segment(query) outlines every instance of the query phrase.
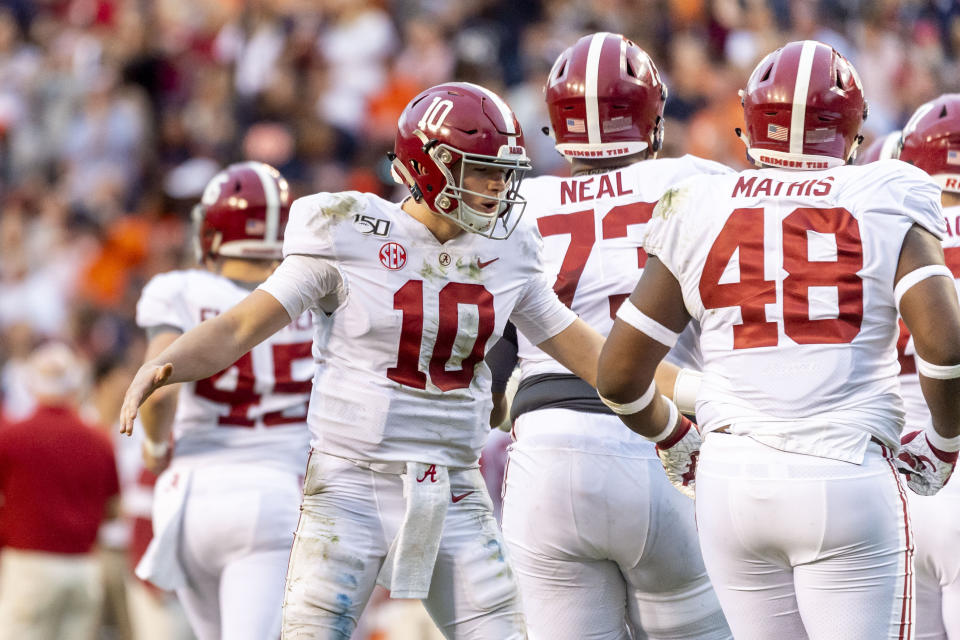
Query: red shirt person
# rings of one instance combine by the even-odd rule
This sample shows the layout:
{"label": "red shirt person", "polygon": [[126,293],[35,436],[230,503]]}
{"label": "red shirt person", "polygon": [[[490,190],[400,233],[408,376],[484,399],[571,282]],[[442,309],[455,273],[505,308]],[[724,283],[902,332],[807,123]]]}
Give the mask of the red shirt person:
{"label": "red shirt person", "polygon": [[38,406],[31,417],[0,429],[0,614],[0,640],[8,638],[87,637],[97,624],[102,589],[98,563],[91,553],[101,521],[115,508],[119,485],[113,449],[107,437],[82,421],[75,408],[85,384],[82,364],[66,345],[50,344],[39,348],[30,358],[30,385]]}

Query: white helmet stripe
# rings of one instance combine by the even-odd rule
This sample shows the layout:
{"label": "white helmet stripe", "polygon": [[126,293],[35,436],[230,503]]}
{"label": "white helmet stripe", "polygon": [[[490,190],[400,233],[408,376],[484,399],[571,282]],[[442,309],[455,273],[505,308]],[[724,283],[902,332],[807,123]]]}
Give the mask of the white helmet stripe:
{"label": "white helmet stripe", "polygon": [[251,162],[247,165],[255,171],[258,176],[263,187],[266,203],[266,225],[264,238],[265,242],[273,243],[278,241],[280,218],[280,194],[275,179],[269,172],[266,166],[258,162]]}
{"label": "white helmet stripe", "polygon": [[604,41],[609,34],[602,32],[594,34],[591,40],[586,61],[584,94],[586,113],[586,127],[588,135],[588,144],[598,144],[602,142],[599,112],[598,89],[599,69],[600,57]]}
{"label": "white helmet stripe", "polygon": [[514,127],[514,116],[513,112],[504,100],[495,93],[481,86],[470,83],[465,83],[487,96],[500,112],[505,123],[509,146],[517,146],[518,142],[517,137],[518,133]]}
{"label": "white helmet stripe", "polygon": [[806,39],[803,44],[798,64],[789,136],[791,154],[803,154],[806,107],[811,73],[818,42]]}

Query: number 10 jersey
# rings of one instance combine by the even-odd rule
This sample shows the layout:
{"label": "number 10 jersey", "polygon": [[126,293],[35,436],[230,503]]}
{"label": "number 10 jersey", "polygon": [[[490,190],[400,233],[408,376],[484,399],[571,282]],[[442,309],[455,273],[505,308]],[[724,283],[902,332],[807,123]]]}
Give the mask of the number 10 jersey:
{"label": "number 10 jersey", "polygon": [[894,279],[904,235],[915,223],[941,238],[944,232],[939,189],[923,171],[893,159],[862,166],[843,166],[823,171],[754,170],[728,176],[701,176],[683,182],[663,195],[648,225],[644,246],[678,278],[688,312],[701,323],[705,375],[697,403],[697,417],[705,432],[730,424],[730,430],[779,449],[859,463],[872,436],[896,449],[903,420],[903,406],[898,394],[896,346],[897,314],[894,298]]}
{"label": "number 10 jersey", "polygon": [[[318,366],[308,419],[314,438],[312,446],[332,455],[367,461],[413,461],[459,467],[475,465],[489,429],[490,373],[483,359],[487,349],[497,341],[509,319],[536,344],[555,335],[574,322],[575,315],[561,303],[548,284],[541,267],[539,238],[533,225],[523,220],[507,240],[494,240],[466,232],[443,243],[398,205],[368,193],[319,193],[294,202],[285,234],[284,263],[260,288],[277,298],[292,316],[309,307],[315,314],[315,343]],[[339,282],[335,310],[322,301],[335,293],[329,282],[319,283],[318,269],[335,267]]]}

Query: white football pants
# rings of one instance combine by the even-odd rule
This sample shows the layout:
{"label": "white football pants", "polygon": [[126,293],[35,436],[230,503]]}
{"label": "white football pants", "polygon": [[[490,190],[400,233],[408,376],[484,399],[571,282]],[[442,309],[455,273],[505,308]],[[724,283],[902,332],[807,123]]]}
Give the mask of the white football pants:
{"label": "white football pants", "polygon": [[955,474],[947,486],[936,495],[927,497],[909,493],[911,521],[915,535],[916,557],[916,640],[960,640],[960,543],[960,474]]}
{"label": "white football pants", "polygon": [[301,468],[285,472],[272,468],[249,465],[223,464],[193,468],[183,519],[179,557],[189,585],[176,591],[193,630],[199,640],[261,640],[278,637],[280,632],[284,579],[298,514]]}
{"label": "white football pants", "polygon": [[585,413],[562,409],[544,409],[521,415],[514,426],[518,441],[511,447],[504,492],[503,530],[518,577],[531,640],[619,640],[629,638],[709,640],[732,638],[702,562],[695,526],[693,502],[670,485],[652,445],[633,435],[616,416]]}
{"label": "white football pants", "polygon": [[[288,569],[283,617],[283,640],[349,640],[372,591],[387,552],[403,521],[405,506],[402,477],[394,473],[382,473],[314,450],[309,461],[300,518]],[[447,511],[437,560],[424,606],[445,637],[458,640],[520,640],[527,637],[515,580],[479,469],[450,470],[451,502]]]}
{"label": "white football pants", "polygon": [[890,459],[885,458],[881,446],[871,442],[862,465],[780,451],[743,436],[710,433],[704,441],[696,479],[696,512],[704,561],[736,640],[804,639],[819,640],[908,640],[913,637],[913,542],[907,510],[906,488]]}

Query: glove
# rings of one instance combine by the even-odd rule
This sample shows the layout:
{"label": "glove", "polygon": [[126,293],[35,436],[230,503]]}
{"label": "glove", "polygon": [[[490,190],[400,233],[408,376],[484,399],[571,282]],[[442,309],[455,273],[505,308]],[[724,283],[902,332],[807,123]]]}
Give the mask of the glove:
{"label": "glove", "polygon": [[697,426],[685,416],[681,416],[680,424],[668,437],[656,444],[656,450],[670,482],[682,493],[693,500],[694,497],[696,468],[699,456],[702,439]]}
{"label": "glove", "polygon": [[948,481],[958,460],[958,451],[948,452],[933,446],[925,433],[921,431],[912,431],[901,438],[901,446],[896,463],[898,470],[905,475],[908,487],[916,494],[924,496],[935,495]]}

